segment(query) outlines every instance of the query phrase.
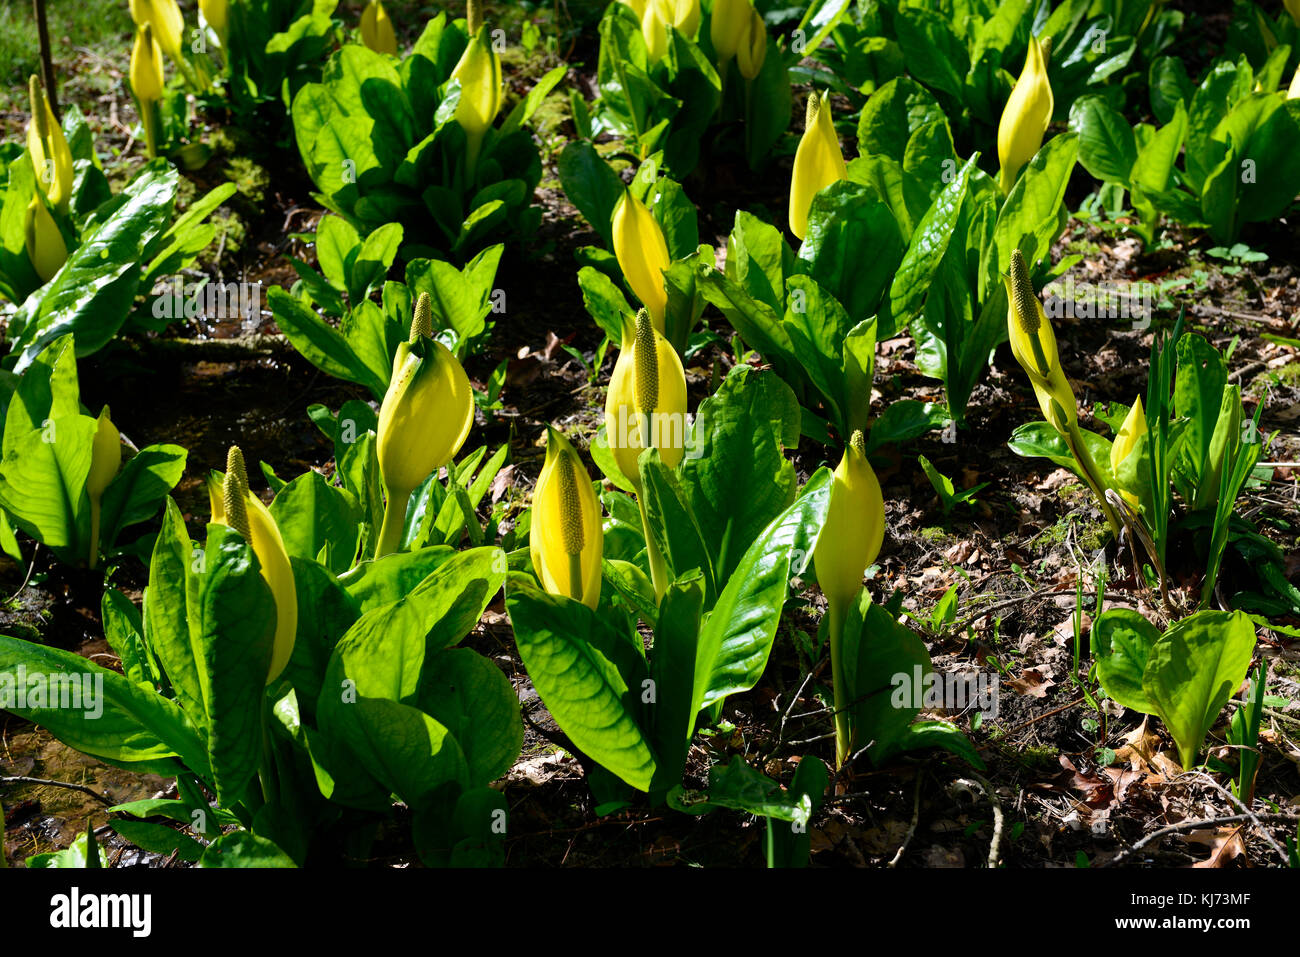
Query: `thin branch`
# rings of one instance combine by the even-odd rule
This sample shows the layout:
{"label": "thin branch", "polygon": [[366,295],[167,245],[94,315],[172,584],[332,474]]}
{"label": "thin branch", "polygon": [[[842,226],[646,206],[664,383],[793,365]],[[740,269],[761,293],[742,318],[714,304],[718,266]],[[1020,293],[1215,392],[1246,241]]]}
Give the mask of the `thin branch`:
{"label": "thin branch", "polygon": [[115,806],[118,802],[93,790],[87,786],[75,783],[24,776],[7,776],[0,778],[0,784],[29,784],[60,787],[84,793],[94,798],[106,806]]}

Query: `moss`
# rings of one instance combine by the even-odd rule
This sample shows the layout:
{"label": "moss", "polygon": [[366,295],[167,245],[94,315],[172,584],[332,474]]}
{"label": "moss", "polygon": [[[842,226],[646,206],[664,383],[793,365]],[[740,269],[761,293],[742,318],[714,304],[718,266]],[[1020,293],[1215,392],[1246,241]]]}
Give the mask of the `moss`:
{"label": "moss", "polygon": [[928,542],[935,543],[941,542],[950,537],[950,532],[942,527],[934,526],[921,528],[917,533],[918,537]]}

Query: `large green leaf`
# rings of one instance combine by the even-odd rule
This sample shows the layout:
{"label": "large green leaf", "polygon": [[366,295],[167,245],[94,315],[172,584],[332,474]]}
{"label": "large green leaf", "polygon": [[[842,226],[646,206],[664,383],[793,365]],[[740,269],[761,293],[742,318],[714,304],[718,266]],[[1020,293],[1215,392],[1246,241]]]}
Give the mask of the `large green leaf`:
{"label": "large green leaf", "polygon": [[239,801],[258,769],[262,754],[263,699],[273,651],[276,622],[274,599],[251,547],[238,532],[223,525],[210,524],[200,572],[191,576],[189,584],[190,632],[208,724],[208,752],[218,797],[227,806]]}
{"label": "large green leaf", "polygon": [[656,759],[640,719],[639,697],[648,689],[642,684],[649,680],[643,660],[639,668],[635,666],[634,635],[619,633],[617,621],[598,615],[581,603],[543,593],[526,574],[511,576],[506,598],[518,650],[530,677],[551,714],[576,747],[631,786],[648,792],[656,770]]}
{"label": "large green leaf", "polygon": [[[717,582],[725,586],[748,546],[794,499],[797,483],[793,466],[782,452],[798,445],[799,407],[791,391],[776,375],[739,367],[731,372],[714,395],[701,402],[680,468],[681,483],[706,544]],[[743,487],[745,495],[735,494]]]}
{"label": "large green leaf", "polygon": [[1245,679],[1255,646],[1255,628],[1245,612],[1201,611],[1176,623],[1152,647],[1143,678],[1143,690],[1174,737],[1185,771],[1192,768],[1201,745],[1223,707]]}
{"label": "large green leaf", "polygon": [[357,551],[361,516],[360,506],[351,492],[329,484],[321,474],[313,470],[294,479],[277,494],[270,508],[290,556],[316,560],[323,552],[325,565],[336,574],[351,568]]}
{"label": "large green leaf", "polygon": [[0,707],[39,724],[64,743],[84,753],[118,764],[159,762],[176,756],[201,775],[206,771],[205,749],[198,733],[173,702],[119,674],[95,665],[79,655],[0,635]]}
{"label": "large green leaf", "polygon": [[654,750],[659,757],[653,788],[656,792],[680,785],[694,728],[695,714],[692,710],[693,678],[696,656],[696,648],[705,598],[702,581],[696,576],[679,580],[667,588],[657,616],[650,676],[653,683],[654,696],[647,706]]}
{"label": "large green leaf", "polygon": [[51,548],[60,549],[80,545],[88,531],[80,527],[84,521],[88,530],[89,512],[85,483],[89,472],[96,419],[83,415],[73,415],[50,420],[41,428],[20,437],[0,464],[0,503],[26,533]]}
{"label": "large green leaf", "polygon": [[1072,105],[1070,112],[1070,126],[1078,135],[1080,164],[1093,176],[1105,182],[1128,186],[1132,169],[1137,158],[1137,144],[1132,124],[1101,95],[1082,97]]}
{"label": "large green leaf", "polygon": [[701,629],[696,658],[693,711],[698,711],[728,696],[752,688],[763,674],[792,577],[804,569],[823,524],[829,501],[831,471],[823,468],[810,478],[799,498],[764,530],[747,549]]}
{"label": "large green leaf", "polygon": [[12,350],[20,353],[14,371],[22,372],[46,344],[69,332],[75,334],[77,355],[84,356],[97,351],[113,337],[127,317],[139,287],[140,264],[152,242],[170,222],[179,175],[173,166],[160,159],[145,167],[114,201],[111,211],[71,254],[57,274],[26,300],[11,320]]}
{"label": "large green leaf", "polygon": [[153,445],[142,450],[130,459],[104,492],[101,509],[101,542],[106,549],[113,544],[124,527],[146,520],[152,517],[183,475],[187,458],[187,450],[175,445]]}
{"label": "large green leaf", "polygon": [[432,658],[421,682],[418,695],[420,709],[446,727],[454,736],[464,753],[471,785],[484,785],[494,781],[510,769],[520,752],[523,742],[523,727],[520,717],[519,702],[509,680],[497,666],[470,648],[443,649]]}
{"label": "large green leaf", "polygon": [[1145,714],[1156,714],[1156,707],[1147,696],[1143,688],[1143,677],[1149,658],[1151,649],[1161,637],[1158,629],[1152,625],[1138,612],[1130,609],[1116,608],[1107,611],[1093,623],[1090,635],[1091,653],[1097,665],[1098,678],[1105,693],[1122,705]]}
{"label": "large green leaf", "polygon": [[179,508],[169,496],[165,504],[163,519],[151,558],[148,584],[144,592],[143,615],[145,642],[161,664],[168,688],[189,718],[199,726],[205,726],[207,720],[196,660],[189,633],[187,583],[191,567],[197,571],[203,555],[192,543]]}

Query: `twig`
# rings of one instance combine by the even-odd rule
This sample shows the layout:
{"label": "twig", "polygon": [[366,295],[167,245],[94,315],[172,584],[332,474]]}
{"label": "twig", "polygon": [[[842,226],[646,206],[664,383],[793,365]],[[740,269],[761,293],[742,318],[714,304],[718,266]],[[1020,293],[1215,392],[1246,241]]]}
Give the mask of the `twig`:
{"label": "twig", "polygon": [[987,864],[991,868],[997,868],[1000,854],[1000,845],[1003,832],[1004,818],[1001,804],[992,785],[984,778],[978,775],[973,774],[968,778],[960,778],[953,782],[954,787],[960,786],[970,790],[974,787],[978,787],[988,800],[991,806],[994,818],[994,825]]}
{"label": "twig", "polygon": [[106,806],[115,806],[118,802],[93,790],[87,786],[75,783],[24,776],[7,776],[0,778],[0,784],[17,784],[21,783],[45,786],[55,786],[81,792],[95,798]]}
{"label": "twig", "polygon": [[913,811],[910,824],[901,844],[893,857],[886,866],[892,869],[898,864],[914,836],[918,826],[922,782],[924,777],[924,769],[918,769],[914,800]]}
{"label": "twig", "polygon": [[1203,772],[1198,771],[1183,775],[1179,777],[1190,777],[1204,782],[1219,792],[1241,811],[1249,816],[1251,820],[1259,829],[1260,833],[1285,863],[1288,859],[1288,855],[1285,849],[1264,829],[1257,816],[1235,795]]}
{"label": "twig", "polygon": [[1143,838],[1130,847],[1123,850],[1113,858],[1099,866],[1112,866],[1158,839],[1168,835],[1227,824],[1245,822],[1294,824],[1300,820],[1300,815],[1292,815],[1275,813],[1261,815],[1239,814],[1192,821],[1185,821],[1162,828]]}

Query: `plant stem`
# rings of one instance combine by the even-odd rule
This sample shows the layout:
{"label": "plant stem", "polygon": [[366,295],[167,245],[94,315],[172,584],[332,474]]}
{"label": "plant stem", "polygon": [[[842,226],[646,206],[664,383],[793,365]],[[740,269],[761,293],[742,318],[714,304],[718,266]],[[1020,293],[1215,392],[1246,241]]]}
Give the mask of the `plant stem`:
{"label": "plant stem", "polygon": [[56,121],[60,120],[60,114],[57,95],[57,86],[52,57],[46,14],[46,0],[33,0],[35,21],[37,25],[40,54],[45,91],[49,101],[50,107]]}
{"label": "plant stem", "polygon": [[829,639],[832,673],[835,736],[836,744],[836,769],[840,767],[849,753],[850,745],[850,733],[848,707],[848,696],[842,669],[843,635],[846,610],[838,599],[829,599]]}
{"label": "plant stem", "polygon": [[651,579],[654,586],[657,600],[661,600],[667,588],[667,571],[664,559],[651,532],[651,526],[647,510],[644,504],[642,495],[638,495],[637,499],[642,521],[643,531],[651,574]]}
{"label": "plant stem", "polygon": [[88,558],[88,569],[94,570],[97,564],[101,522],[101,503],[96,497],[90,497],[91,518],[90,539]]}
{"label": "plant stem", "polygon": [[1113,509],[1104,494],[1104,490],[1109,487],[1101,478],[1095,461],[1083,440],[1076,421],[1071,427],[1065,438],[1072,454],[1082,470],[1084,479],[1098,501],[1114,535],[1119,536],[1121,527]]}
{"label": "plant stem", "polygon": [[375,552],[376,559],[399,550],[404,529],[406,512],[412,490],[389,489],[379,539]]}

